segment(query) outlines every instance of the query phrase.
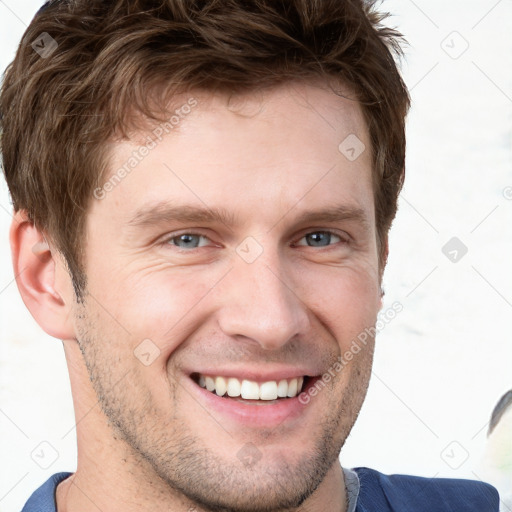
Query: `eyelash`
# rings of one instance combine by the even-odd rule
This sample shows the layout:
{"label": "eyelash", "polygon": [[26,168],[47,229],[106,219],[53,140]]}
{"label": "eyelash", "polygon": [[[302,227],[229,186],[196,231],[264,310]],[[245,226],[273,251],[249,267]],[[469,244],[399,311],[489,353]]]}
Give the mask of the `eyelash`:
{"label": "eyelash", "polygon": [[[348,235],[344,236],[334,231],[326,229],[321,229],[317,230],[309,231],[294,241],[293,244],[297,244],[296,243],[309,235],[317,233],[325,233],[339,238],[341,242],[332,243],[327,246],[319,246],[320,248],[325,249],[330,248],[337,244],[349,245],[351,243]],[[193,231],[184,231],[184,232],[176,234],[166,238],[162,241],[162,245],[167,246],[172,244],[174,248],[183,253],[190,252],[195,249],[199,249],[203,247],[196,247],[189,249],[182,248],[176,245],[170,243],[173,241],[184,235],[197,236],[211,241],[209,237],[201,233]],[[306,247],[315,248],[314,246],[302,245],[299,247]]]}

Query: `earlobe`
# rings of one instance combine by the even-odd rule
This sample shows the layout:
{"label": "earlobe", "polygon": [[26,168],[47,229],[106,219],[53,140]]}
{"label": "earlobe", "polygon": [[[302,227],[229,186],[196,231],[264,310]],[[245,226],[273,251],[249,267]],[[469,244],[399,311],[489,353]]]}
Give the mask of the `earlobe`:
{"label": "earlobe", "polygon": [[[62,263],[57,252],[51,248],[43,233],[36,228],[24,211],[19,211],[14,215],[10,231],[10,239],[13,268],[17,285],[24,303],[36,321],[48,335],[61,339],[74,338],[71,310],[73,299],[71,282],[67,272],[62,272]],[[66,281],[66,275],[69,279],[69,287]],[[64,273],[64,278],[57,279],[58,274],[61,278]]]}

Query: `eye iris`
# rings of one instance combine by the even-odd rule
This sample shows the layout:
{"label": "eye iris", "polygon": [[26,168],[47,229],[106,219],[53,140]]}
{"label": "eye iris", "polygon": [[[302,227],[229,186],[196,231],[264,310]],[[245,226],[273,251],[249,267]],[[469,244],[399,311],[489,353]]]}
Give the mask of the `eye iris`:
{"label": "eye iris", "polygon": [[199,243],[199,237],[196,235],[185,234],[181,235],[175,239],[175,245],[176,245],[183,247],[197,247]]}
{"label": "eye iris", "polygon": [[325,246],[330,244],[331,238],[331,234],[326,232],[316,232],[310,234],[306,236],[308,243],[308,245],[313,246]]}

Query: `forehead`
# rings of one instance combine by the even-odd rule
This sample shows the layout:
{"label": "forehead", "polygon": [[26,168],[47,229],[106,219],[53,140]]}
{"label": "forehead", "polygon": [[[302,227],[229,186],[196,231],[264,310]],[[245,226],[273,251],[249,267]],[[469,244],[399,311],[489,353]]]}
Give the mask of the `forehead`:
{"label": "forehead", "polygon": [[361,106],[347,89],[341,97],[324,85],[289,83],[269,90],[233,95],[195,91],[174,99],[172,112],[167,123],[157,124],[132,138],[112,145],[109,174],[105,178],[108,191],[103,200],[93,205],[93,214],[108,206],[109,214],[127,223],[133,218],[133,213],[153,203],[169,202],[236,210],[243,218],[243,212],[260,211],[263,216],[274,217],[296,208],[299,215],[302,206],[306,209],[324,206],[347,206],[367,210],[370,218],[373,212],[370,141]]}

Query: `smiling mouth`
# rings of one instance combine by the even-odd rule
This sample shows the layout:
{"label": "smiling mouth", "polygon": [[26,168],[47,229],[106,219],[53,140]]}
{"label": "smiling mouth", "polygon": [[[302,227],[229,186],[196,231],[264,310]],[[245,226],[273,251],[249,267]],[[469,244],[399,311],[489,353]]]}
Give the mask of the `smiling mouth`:
{"label": "smiling mouth", "polygon": [[201,387],[220,397],[229,398],[241,401],[248,401],[254,403],[261,402],[271,403],[279,400],[284,400],[298,396],[308,383],[311,377],[303,376],[295,378],[269,381],[259,383],[254,381],[229,377],[204,375],[194,372],[191,376],[192,380]]}

